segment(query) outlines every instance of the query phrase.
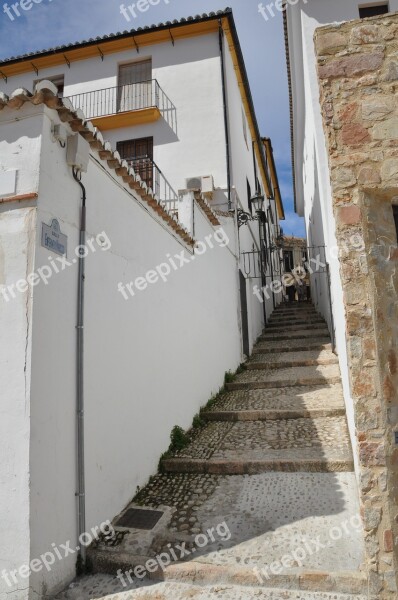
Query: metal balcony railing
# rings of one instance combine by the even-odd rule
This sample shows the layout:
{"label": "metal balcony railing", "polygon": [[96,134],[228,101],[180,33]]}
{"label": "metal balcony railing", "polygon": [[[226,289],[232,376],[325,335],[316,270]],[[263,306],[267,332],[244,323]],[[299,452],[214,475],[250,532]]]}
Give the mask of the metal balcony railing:
{"label": "metal balcony railing", "polygon": [[152,158],[146,156],[130,159],[126,158],[127,162],[155,193],[164,208],[169,214],[178,215],[178,195],[169,183],[157,165]]}
{"label": "metal balcony railing", "polygon": [[156,79],[136,83],[129,84],[97,90],[73,95],[68,97],[75,109],[81,109],[87,119],[91,119],[118,114],[123,112],[136,111],[156,107],[163,113],[168,113],[176,108],[162,89]]}

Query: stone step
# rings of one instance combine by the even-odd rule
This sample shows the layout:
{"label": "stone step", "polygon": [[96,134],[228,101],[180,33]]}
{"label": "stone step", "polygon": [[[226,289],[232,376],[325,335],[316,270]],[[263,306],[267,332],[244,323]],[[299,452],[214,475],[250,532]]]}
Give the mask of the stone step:
{"label": "stone step", "polygon": [[213,407],[202,414],[203,418],[209,421],[245,421],[310,418],[345,416],[345,406],[342,387],[340,384],[318,386],[294,388],[265,389],[225,392]]}
{"label": "stone step", "polygon": [[198,459],[165,459],[162,464],[165,473],[204,474],[229,475],[253,475],[276,472],[285,473],[297,472],[310,473],[323,473],[354,472],[354,460],[349,458],[337,460],[321,460],[318,458],[311,459],[289,458],[282,458],[281,453],[278,453],[279,459],[275,456],[269,460],[241,460],[237,459],[229,460],[222,460],[212,459],[208,460]]}
{"label": "stone step", "polygon": [[262,370],[258,371],[254,370],[249,370],[238,375],[234,381],[225,385],[226,390],[230,391],[239,390],[245,390],[309,386],[319,386],[319,385],[340,383],[341,381],[339,366],[335,365],[325,365],[306,367],[296,367],[266,371]]}
{"label": "stone step", "polygon": [[[184,574],[181,569],[178,574],[182,581],[174,580],[166,568],[165,581],[150,579],[138,580],[132,584],[124,576],[125,587],[116,579],[109,576],[106,580],[104,575],[98,575],[82,578],[74,583],[68,590],[57,596],[56,600],[111,600],[110,595],[116,600],[114,595],[117,590],[117,600],[220,600],[282,600],[365,600],[368,596],[359,594],[351,594],[319,591],[314,591],[310,584],[314,581],[313,573],[304,574],[300,579],[297,575],[294,579],[293,585],[298,585],[296,589],[281,588],[265,586],[258,581],[249,587],[245,581],[240,585],[216,582],[208,584],[201,584],[199,579],[201,574],[200,568],[194,571],[190,565]],[[362,580],[353,574],[324,574],[324,578],[320,582],[321,586],[330,587],[332,582],[338,587],[345,587],[351,579],[353,590],[363,586]],[[193,583],[189,581],[188,573],[196,576]],[[271,581],[276,583],[280,582],[280,578],[273,576]]]}
{"label": "stone step", "polygon": [[353,460],[345,416],[314,419],[292,419],[268,421],[234,422],[212,422],[200,431],[189,445],[171,458],[165,459],[162,464],[165,472],[182,473],[205,473],[231,475],[236,474],[258,474],[272,471],[336,472],[353,470]]}
{"label": "stone step", "polygon": [[285,333],[281,332],[274,332],[270,331],[266,332],[260,336],[259,341],[276,340],[302,339],[313,338],[317,338],[330,337],[329,330],[325,327],[320,328],[305,328],[297,330],[290,331]]}
{"label": "stone step", "polygon": [[290,329],[294,328],[298,329],[302,328],[313,327],[314,328],[327,325],[323,319],[320,319],[314,320],[289,321],[276,321],[278,322],[271,321],[267,324],[265,332],[266,330],[279,328],[280,329]]}
{"label": "stone step", "polygon": [[321,318],[307,318],[309,319],[301,318],[292,318],[294,319],[286,318],[281,319],[277,318],[270,318],[265,328],[274,327],[287,325],[290,326],[297,326],[298,329],[300,325],[315,324],[325,324],[325,320]]}
{"label": "stone step", "polygon": [[275,353],[271,355],[257,353],[253,355],[249,362],[245,365],[248,370],[260,370],[258,369],[268,370],[294,367],[338,364],[338,358],[329,350],[318,351],[309,351],[282,353]]}
{"label": "stone step", "polygon": [[258,354],[272,354],[280,352],[286,353],[304,351],[319,350],[317,351],[327,350],[331,351],[332,347],[329,336],[323,338],[303,340],[299,339],[291,339],[288,341],[273,341],[271,340],[266,342],[262,341],[256,344],[256,345],[253,349],[253,355]]}
{"label": "stone step", "polygon": [[[174,565],[165,569],[165,581],[195,581],[199,583],[218,585],[222,581],[234,583],[243,595],[246,591],[248,595],[238,596],[237,600],[245,600],[262,599],[261,592],[257,587],[261,582],[261,589],[264,594],[270,593],[273,600],[367,600],[367,579],[365,573],[357,572],[343,571],[336,573],[311,572],[304,570],[300,573],[277,575],[267,572],[263,574],[255,569],[249,569],[239,566],[233,568],[222,566],[212,566],[194,561],[192,562]],[[235,596],[230,596],[231,600],[235,600]],[[267,594],[264,598],[268,598]]]}

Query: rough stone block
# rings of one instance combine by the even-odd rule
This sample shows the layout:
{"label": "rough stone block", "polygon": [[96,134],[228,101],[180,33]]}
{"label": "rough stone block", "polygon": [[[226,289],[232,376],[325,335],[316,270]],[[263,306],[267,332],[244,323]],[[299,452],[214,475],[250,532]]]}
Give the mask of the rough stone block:
{"label": "rough stone block", "polygon": [[394,61],[393,61],[386,63],[386,70],[382,77],[383,81],[389,82],[396,81],[398,80],[398,63]]}
{"label": "rough stone block", "polygon": [[393,111],[395,106],[394,97],[389,97],[376,95],[376,96],[368,98],[362,102],[362,118],[365,120],[380,120]]}
{"label": "rough stone block", "polygon": [[327,54],[333,54],[342,49],[347,45],[348,36],[338,31],[334,32],[330,32],[322,33],[316,37],[316,46],[318,54],[322,55]]}
{"label": "rough stone block", "polygon": [[334,169],[332,173],[332,177],[334,188],[338,190],[351,187],[356,184],[356,179],[354,171],[351,169],[343,167],[339,167]]}
{"label": "rough stone block", "polygon": [[368,143],[371,139],[370,135],[368,130],[360,124],[353,123],[351,124],[347,124],[343,126],[341,135],[343,144],[351,146],[356,146]]}
{"label": "rough stone block", "polygon": [[398,158],[392,158],[384,161],[381,170],[382,179],[389,182],[394,181],[398,181]]}
{"label": "rough stone block", "polygon": [[393,533],[391,529],[384,531],[384,537],[383,535],[384,545],[384,551],[387,552],[393,552],[394,547],[393,538]]}
{"label": "rough stone block", "polygon": [[383,442],[362,442],[359,446],[360,459],[363,465],[368,467],[373,466],[385,466],[385,450]]}
{"label": "rough stone block", "polygon": [[331,79],[339,77],[351,77],[379,69],[382,65],[384,56],[382,52],[374,52],[365,54],[353,55],[331,61],[326,64],[319,67],[319,77],[322,79]]}
{"label": "rough stone block", "polygon": [[380,31],[379,26],[370,24],[367,24],[352,28],[350,43],[357,45],[375,43],[381,40]]}
{"label": "rough stone block", "polygon": [[349,206],[339,207],[337,211],[337,219],[340,225],[354,225],[360,223],[361,219],[361,212],[358,206],[353,205]]}
{"label": "rough stone block", "polygon": [[381,177],[378,169],[374,167],[364,167],[359,171],[358,178],[358,182],[363,185],[366,184],[377,184],[381,182]]}
{"label": "rough stone block", "polygon": [[382,122],[377,123],[373,128],[373,138],[376,140],[389,140],[398,138],[398,117],[393,117]]}

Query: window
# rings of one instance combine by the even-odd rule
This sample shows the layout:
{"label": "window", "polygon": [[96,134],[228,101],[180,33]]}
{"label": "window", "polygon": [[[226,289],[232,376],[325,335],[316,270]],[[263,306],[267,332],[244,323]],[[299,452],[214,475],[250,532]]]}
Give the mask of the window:
{"label": "window", "polygon": [[48,77],[44,78],[34,81],[34,86],[41,81],[46,80],[50,81],[57,87],[58,93],[58,97],[61,98],[64,96],[64,75],[58,75],[60,76]]}
{"label": "window", "polygon": [[392,207],[394,219],[395,225],[396,234],[397,238],[397,243],[398,241],[398,205],[393,205]]}
{"label": "window", "polygon": [[285,250],[283,253],[284,268],[286,273],[293,271],[294,267],[293,255],[293,251],[291,250]]}
{"label": "window", "polygon": [[122,159],[127,161],[147,184],[149,186],[153,189],[154,179],[153,146],[153,137],[147,137],[149,138],[130,139],[132,140],[121,141],[117,143],[117,149]]}
{"label": "window", "polygon": [[247,122],[245,112],[243,108],[242,109],[242,118],[243,128],[244,138],[246,143],[247,149],[248,147],[248,135]]}
{"label": "window", "polygon": [[252,199],[251,187],[249,182],[247,178],[247,188],[248,206],[249,210],[252,215],[252,203],[251,199]]}
{"label": "window", "polygon": [[359,7],[359,12],[360,18],[366,18],[388,13],[389,11],[389,7],[388,2],[384,2],[377,4]]}
{"label": "window", "polygon": [[131,63],[119,65],[118,82],[118,112],[133,110],[139,110],[153,106],[152,95],[152,60],[148,59],[143,61],[138,61]]}

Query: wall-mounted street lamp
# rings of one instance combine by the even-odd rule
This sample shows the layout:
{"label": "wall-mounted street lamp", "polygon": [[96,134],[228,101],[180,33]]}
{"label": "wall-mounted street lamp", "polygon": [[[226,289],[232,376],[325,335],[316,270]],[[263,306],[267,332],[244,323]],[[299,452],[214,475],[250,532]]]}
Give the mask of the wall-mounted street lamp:
{"label": "wall-mounted street lamp", "polygon": [[255,216],[239,208],[237,212],[238,222],[238,226],[239,228],[244,225],[246,225],[250,222],[255,221],[265,222],[266,218],[265,214],[263,210],[264,199],[265,199],[263,195],[257,195],[251,198],[251,204],[255,210],[256,213]]}

